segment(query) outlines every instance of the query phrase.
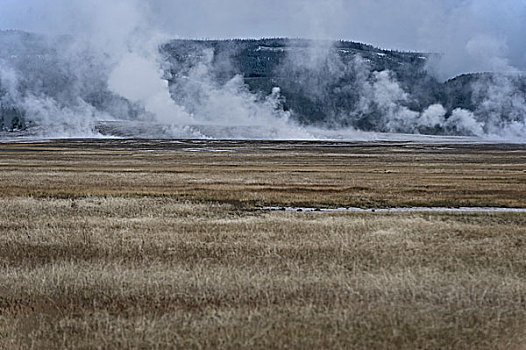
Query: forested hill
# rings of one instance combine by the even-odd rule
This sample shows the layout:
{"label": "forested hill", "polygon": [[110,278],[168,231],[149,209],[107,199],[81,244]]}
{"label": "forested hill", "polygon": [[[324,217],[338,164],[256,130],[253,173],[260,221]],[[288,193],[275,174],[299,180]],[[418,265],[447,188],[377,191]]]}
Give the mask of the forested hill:
{"label": "forested hill", "polygon": [[[279,87],[279,106],[301,124],[336,128],[349,126],[366,131],[376,131],[442,134],[470,134],[519,122],[524,124],[526,112],[526,78],[520,75],[480,74],[466,74],[444,82],[439,81],[428,70],[429,62],[440,57],[430,54],[383,50],[369,45],[344,41],[332,42],[289,39],[263,39],[255,40],[172,40],[161,46],[162,65],[172,98],[189,112],[197,114],[207,94],[207,88],[226,89],[233,79],[242,79],[242,87],[257,101],[263,101]],[[48,39],[37,35],[14,31],[0,31],[0,129],[22,128],[30,124],[32,118],[23,97],[34,96],[51,100],[60,108],[81,103],[118,120],[135,120],[149,113],[138,103],[133,103],[111,91],[108,86],[109,68],[89,55],[73,59],[67,53],[67,39]],[[463,127],[456,127],[450,121],[459,119]],[[468,126],[477,122],[477,129]]]}
{"label": "forested hill", "polygon": [[345,41],[331,42],[296,39],[263,39],[257,40],[196,41],[175,40],[161,47],[171,64],[171,84],[176,87],[178,79],[188,74],[188,70],[197,62],[204,62],[203,51],[207,49],[213,52],[210,63],[213,73],[218,80],[230,79],[234,74],[241,74],[252,92],[266,94],[270,93],[273,87],[280,87],[284,100],[285,108],[291,110],[295,118],[305,123],[324,123],[328,121],[347,124],[366,129],[375,129],[374,112],[365,113],[356,110],[366,83],[374,80],[374,73],[386,71],[391,73],[389,78],[399,83],[401,88],[412,96],[407,105],[416,110],[422,110],[430,104],[447,100],[446,87],[426,71],[427,60],[434,56],[427,54],[382,50],[366,44]]}

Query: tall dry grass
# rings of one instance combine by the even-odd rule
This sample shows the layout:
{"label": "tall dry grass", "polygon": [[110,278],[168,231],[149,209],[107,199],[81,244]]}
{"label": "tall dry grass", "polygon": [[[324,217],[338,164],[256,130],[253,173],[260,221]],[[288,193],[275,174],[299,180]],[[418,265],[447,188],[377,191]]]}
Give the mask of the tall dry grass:
{"label": "tall dry grass", "polygon": [[526,207],[526,147],[518,145],[334,144],[328,143],[112,140],[86,141],[69,140],[27,144],[0,144],[0,349],[105,348],[422,348],[520,349],[526,345],[526,215],[522,214],[314,214],[254,211],[257,205],[353,206],[452,205]]}
{"label": "tall dry grass", "polygon": [[194,203],[168,198],[92,197],[72,199],[15,197],[0,198],[0,348],[307,348],[429,348],[518,349],[526,343],[526,216],[521,214],[475,215],[407,215],[271,213],[246,210],[228,204]]}

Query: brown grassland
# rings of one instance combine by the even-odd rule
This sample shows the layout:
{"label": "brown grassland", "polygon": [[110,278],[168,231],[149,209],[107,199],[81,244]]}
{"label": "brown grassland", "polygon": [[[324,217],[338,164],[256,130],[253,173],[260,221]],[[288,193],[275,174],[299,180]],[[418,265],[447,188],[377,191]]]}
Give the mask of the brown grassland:
{"label": "brown grassland", "polygon": [[327,348],[526,349],[526,214],[380,214],[267,212],[255,209],[264,205],[333,207],[464,206],[526,207],[526,145],[428,145],[405,143],[342,143],[276,142],[72,140],[41,143],[0,144],[0,349],[112,348],[262,348]]}

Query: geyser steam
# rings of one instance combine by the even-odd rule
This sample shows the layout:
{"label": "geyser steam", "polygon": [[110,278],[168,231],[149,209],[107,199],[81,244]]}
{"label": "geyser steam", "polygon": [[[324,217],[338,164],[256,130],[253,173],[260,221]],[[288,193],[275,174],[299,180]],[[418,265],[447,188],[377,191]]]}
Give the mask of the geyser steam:
{"label": "geyser steam", "polygon": [[[323,134],[323,129],[362,130],[386,132],[472,135],[518,141],[526,141],[526,85],[520,72],[526,68],[526,54],[522,39],[526,21],[519,20],[526,12],[526,4],[519,1],[504,0],[497,6],[488,0],[448,1],[438,2],[409,0],[399,3],[395,12],[387,0],[364,1],[318,0],[309,2],[290,0],[264,6],[254,0],[217,2],[206,0],[197,3],[186,0],[113,0],[3,0],[0,28],[15,28],[46,34],[38,37],[18,32],[2,32],[8,43],[0,52],[0,112],[13,127],[23,114],[40,129],[41,136],[93,136],[94,125],[99,121],[120,120],[141,121],[147,125],[161,123],[176,136],[203,137],[198,126],[223,127],[223,137],[308,138]],[[230,60],[235,51],[219,54],[211,47],[198,47],[184,63],[172,61],[159,48],[178,35],[189,37],[301,36],[303,32],[316,39],[346,38],[367,41],[384,46],[425,50],[434,53],[425,57],[411,56],[411,64],[423,67],[410,72],[385,62],[404,56],[367,48],[365,56],[350,54],[330,41],[322,40],[307,43],[303,51],[290,47],[263,47],[264,50],[282,50],[285,54],[272,85],[254,91]],[[445,79],[471,71],[499,73],[457,78],[440,85]],[[414,75],[420,77],[421,86],[410,86]],[[455,100],[455,95],[462,96],[462,101]]]}
{"label": "geyser steam", "polygon": [[[159,54],[159,46],[168,35],[161,28],[154,25],[157,14],[152,14],[149,2],[115,0],[109,3],[97,0],[76,1],[54,1],[45,10],[42,3],[26,1],[27,6],[42,10],[48,15],[71,14],[75,22],[53,31],[60,32],[73,32],[59,46],[54,43],[56,36],[46,37],[45,50],[51,51],[48,59],[56,59],[65,79],[71,79],[64,89],[69,91],[43,91],[38,85],[44,83],[45,78],[34,84],[26,77],[18,79],[13,75],[8,62],[2,62],[2,70],[10,74],[2,74],[2,85],[7,87],[4,97],[9,99],[27,115],[27,119],[37,124],[41,136],[90,136],[96,121],[130,119],[163,124],[173,128],[176,135],[180,137],[184,126],[206,124],[211,125],[243,127],[265,126],[264,134],[249,133],[249,137],[289,138],[308,137],[306,132],[299,132],[287,113],[279,109],[279,88],[268,91],[267,96],[257,96],[249,92],[238,75],[223,83],[215,82],[210,75],[210,53],[204,56],[204,60],[195,62],[196,67],[190,71],[185,88],[187,99],[184,104],[177,104],[170,94],[168,83],[164,76],[166,70]],[[43,63],[38,69],[45,74],[56,68]],[[102,95],[114,95],[115,101],[102,101]],[[41,24],[45,29],[54,28],[45,19]],[[14,37],[13,46],[25,46],[18,39]],[[202,136],[194,130],[188,132],[188,137]],[[23,58],[19,66],[14,68],[25,68]],[[75,87],[76,93],[71,92],[71,86]],[[65,23],[72,19],[65,17]],[[19,4],[10,5],[15,9]],[[30,70],[18,69],[26,73]]]}
{"label": "geyser steam", "polygon": [[176,104],[171,98],[168,88],[168,83],[160,78],[162,74],[155,57],[148,58],[139,56],[132,51],[124,56],[111,73],[109,77],[108,85],[111,90],[132,101],[138,102],[144,106],[147,112],[150,112],[159,122],[171,124],[186,124],[194,122],[192,116],[187,113],[184,108]]}

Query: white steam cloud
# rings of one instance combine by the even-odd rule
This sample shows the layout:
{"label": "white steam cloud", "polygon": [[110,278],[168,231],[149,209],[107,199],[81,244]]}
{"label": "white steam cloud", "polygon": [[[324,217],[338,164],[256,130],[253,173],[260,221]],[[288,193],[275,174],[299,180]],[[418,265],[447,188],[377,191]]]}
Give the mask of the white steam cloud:
{"label": "white steam cloud", "polygon": [[[251,0],[200,1],[177,0],[0,0],[0,29],[19,29],[56,36],[63,35],[57,44],[60,56],[71,65],[64,69],[64,74],[76,78],[76,91],[70,91],[70,96],[52,97],[45,93],[19,95],[20,78],[8,64],[0,62],[1,86],[7,87],[10,98],[17,99],[45,133],[51,130],[62,135],[74,136],[88,134],[97,120],[132,118],[126,104],[112,105],[114,113],[101,113],[79,96],[104,81],[105,88],[141,107],[133,118],[140,120],[153,120],[172,126],[197,124],[267,128],[262,137],[279,138],[310,138],[311,134],[295,124],[282,108],[282,99],[278,87],[264,97],[250,92],[239,75],[222,83],[212,79],[211,67],[213,58],[210,52],[204,52],[200,59],[170,91],[164,76],[163,63],[158,54],[158,45],[168,38],[307,37],[317,39],[345,39],[362,41],[384,47],[438,53],[429,61],[428,69],[444,80],[465,72],[501,72],[509,75],[478,81],[473,99],[477,101],[477,110],[472,112],[458,108],[448,115],[445,106],[431,103],[422,113],[409,108],[410,97],[390,71],[374,72],[372,77],[366,74],[367,66],[358,58],[349,68],[333,56],[331,46],[311,48],[302,59],[296,55],[288,58],[301,69],[315,71],[330,63],[324,74],[334,78],[350,69],[355,71],[359,82],[353,88],[359,89],[359,108],[351,113],[367,115],[374,107],[382,112],[380,119],[389,132],[420,132],[438,127],[458,133],[524,140],[526,133],[526,103],[523,95],[517,93],[515,76],[526,69],[526,47],[522,41],[526,28],[526,3],[522,0],[447,0],[438,2],[429,0],[402,0],[396,3],[386,0],[280,0],[259,1]],[[319,98],[323,98],[325,81],[320,73],[318,80],[305,82]]]}
{"label": "white steam cloud", "polygon": [[[208,54],[203,62],[199,62],[186,78],[189,83],[185,87],[185,91],[196,93],[184,104],[193,107],[189,113],[183,105],[176,104],[170,93],[159,55],[159,45],[170,37],[177,36],[172,32],[169,36],[168,27],[159,24],[166,18],[166,10],[172,8],[174,2],[162,1],[115,0],[110,2],[99,0],[14,1],[4,0],[3,8],[10,12],[4,25],[37,32],[55,35],[69,34],[68,43],[61,46],[62,54],[71,65],[79,68],[68,73],[77,76],[79,84],[90,84],[87,74],[82,71],[86,65],[86,55],[95,62],[88,69],[101,71],[107,74],[106,84],[109,90],[143,108],[143,113],[138,118],[147,121],[153,121],[171,126],[174,135],[181,136],[189,129],[184,125],[201,124],[216,124],[222,127],[264,127],[259,134],[249,133],[245,137],[292,138],[305,138],[311,136],[297,127],[289,118],[290,114],[279,109],[279,88],[275,89],[264,97],[252,95],[239,75],[222,85],[213,81],[209,71],[212,57]],[[42,136],[55,135],[65,136],[92,135],[95,121],[119,119],[107,114],[100,114],[81,98],[74,99],[67,106],[47,95],[18,96],[14,93],[10,96],[17,101],[38,125]],[[17,80],[10,78],[11,74],[2,74],[5,85],[16,91]],[[187,137],[196,137],[195,131],[189,131]],[[238,136],[230,134],[225,137]]]}
{"label": "white steam cloud", "polygon": [[184,124],[192,123],[193,119],[182,107],[175,104],[169,93],[167,81],[161,79],[162,73],[157,62],[156,57],[143,57],[134,52],[130,52],[122,58],[111,73],[108,83],[111,90],[132,101],[139,102],[145,107],[146,111],[152,113],[158,121],[163,123]]}

